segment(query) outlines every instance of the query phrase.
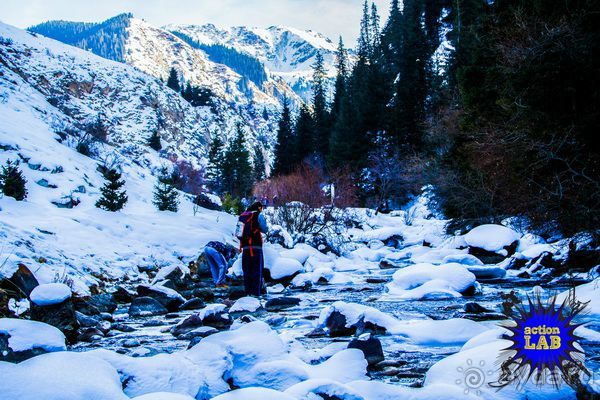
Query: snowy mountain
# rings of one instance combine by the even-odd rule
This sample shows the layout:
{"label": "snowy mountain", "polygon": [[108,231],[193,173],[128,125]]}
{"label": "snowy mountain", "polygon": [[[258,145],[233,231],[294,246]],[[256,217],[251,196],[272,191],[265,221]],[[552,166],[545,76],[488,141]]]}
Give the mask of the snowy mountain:
{"label": "snowy mountain", "polygon": [[123,14],[96,24],[60,21],[50,21],[30,28],[29,30],[90,51],[103,57],[129,64],[144,72],[166,81],[170,69],[174,66],[182,80],[197,86],[211,89],[214,94],[235,108],[240,106],[265,108],[273,113],[279,105],[281,98],[286,95],[295,101],[299,100],[285,82],[279,79],[269,79],[259,85],[222,63],[213,62],[207,53],[190,45],[180,38],[165,30],[153,26],[142,20],[134,18],[131,14]]}
{"label": "snowy mountain", "polygon": [[325,66],[332,78],[335,73],[334,63],[337,45],[321,34],[308,30],[301,30],[289,27],[277,26],[272,26],[266,29],[241,26],[228,28],[220,28],[212,24],[204,25],[169,25],[164,28],[175,33],[183,34],[200,43],[207,45],[219,44],[253,56],[263,63],[271,75],[282,78],[293,88],[295,92],[306,100],[310,97],[312,68],[316,56],[319,51],[323,54]]}

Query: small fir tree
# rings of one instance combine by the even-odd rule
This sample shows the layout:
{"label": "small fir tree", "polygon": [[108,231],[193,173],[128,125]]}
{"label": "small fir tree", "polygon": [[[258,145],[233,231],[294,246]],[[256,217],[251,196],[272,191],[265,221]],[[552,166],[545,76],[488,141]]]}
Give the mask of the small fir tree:
{"label": "small fir tree", "polygon": [[178,198],[179,195],[174,184],[173,174],[168,172],[168,168],[162,167],[159,173],[158,179],[154,189],[154,198],[153,203],[159,211],[168,211],[177,212],[179,203]]}
{"label": "small fir tree", "polygon": [[15,198],[18,202],[24,200],[27,196],[26,181],[18,167],[19,163],[18,162],[14,163],[9,159],[2,168],[0,175],[0,188],[4,195]]}
{"label": "small fir tree", "polygon": [[206,171],[206,177],[211,189],[219,193],[222,191],[222,171],[224,159],[224,144],[218,135],[215,134],[210,144],[208,156],[208,163]]}
{"label": "small fir tree", "polygon": [[150,137],[147,142],[149,146],[150,147],[156,151],[160,151],[162,148],[161,139],[158,130],[155,130]]}
{"label": "small fir tree", "polygon": [[181,86],[179,80],[179,78],[177,72],[175,68],[171,68],[168,79],[167,80],[167,86],[178,93],[181,92]]}
{"label": "small fir tree", "polygon": [[96,207],[101,208],[107,211],[115,212],[121,210],[127,202],[128,198],[125,190],[121,190],[125,183],[125,181],[121,179],[121,173],[114,169],[109,169],[104,173],[104,177],[107,181],[101,189],[101,198],[96,203]]}

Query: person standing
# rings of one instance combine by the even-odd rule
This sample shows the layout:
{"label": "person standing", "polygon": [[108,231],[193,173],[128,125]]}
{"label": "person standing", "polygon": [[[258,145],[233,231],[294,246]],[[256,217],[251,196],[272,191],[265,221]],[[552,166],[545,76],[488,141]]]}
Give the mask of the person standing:
{"label": "person standing", "polygon": [[228,288],[225,282],[227,269],[233,262],[237,254],[235,247],[216,241],[211,241],[204,247],[204,252],[214,283],[217,288]]}
{"label": "person standing", "polygon": [[242,213],[239,217],[238,228],[240,243],[240,247],[242,251],[242,265],[244,280],[245,291],[247,295],[260,296],[263,291],[263,276],[264,260],[262,248],[263,243],[262,234],[268,233],[268,226],[265,218],[262,214],[263,206],[262,202],[255,202]]}

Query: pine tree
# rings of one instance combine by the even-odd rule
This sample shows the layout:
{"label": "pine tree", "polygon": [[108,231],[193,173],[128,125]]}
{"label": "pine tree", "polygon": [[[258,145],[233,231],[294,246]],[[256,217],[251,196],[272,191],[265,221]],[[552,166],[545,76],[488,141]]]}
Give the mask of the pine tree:
{"label": "pine tree", "polygon": [[291,170],[304,161],[313,154],[315,138],[317,134],[316,129],[316,121],[314,120],[310,110],[305,104],[303,104],[296,119],[294,129],[294,150],[290,155]]}
{"label": "pine tree", "polygon": [[322,53],[318,51],[315,62],[313,66],[313,109],[314,131],[314,135],[310,144],[311,147],[309,153],[313,151],[323,156],[326,155],[329,148],[329,140],[331,131],[330,124],[330,115],[328,109],[326,94],[327,92],[327,74],[324,65],[324,61]]}
{"label": "pine tree", "polygon": [[179,202],[178,198],[179,194],[174,185],[173,174],[169,172],[168,167],[162,167],[159,172],[157,182],[154,188],[154,198],[153,203],[159,211],[168,211],[177,212]]}
{"label": "pine tree", "polygon": [[390,82],[395,80],[399,71],[399,63],[402,58],[403,40],[402,30],[404,17],[399,7],[399,0],[392,0],[390,8],[390,13],[386,23],[382,31],[380,42],[380,46],[382,58],[382,69]]}
{"label": "pine tree", "polygon": [[248,195],[253,185],[253,170],[250,161],[250,155],[246,147],[244,131],[242,125],[238,124],[236,128],[236,134],[233,140],[225,151],[223,165],[223,180],[226,191],[235,196],[240,197]]}
{"label": "pine tree", "polygon": [[176,70],[172,67],[170,70],[169,76],[167,80],[167,86],[178,93],[182,92],[181,91],[181,87],[178,74]]}
{"label": "pine tree", "polygon": [[185,89],[182,89],[182,96],[187,102],[192,103],[194,99],[194,90],[190,82],[188,81],[185,87]]}
{"label": "pine tree", "polygon": [[18,167],[19,163],[18,162],[14,163],[10,160],[8,160],[0,173],[0,189],[5,196],[14,197],[17,201],[21,201],[26,198],[28,193],[26,189],[26,181]]}
{"label": "pine tree", "polygon": [[150,147],[156,151],[160,151],[162,148],[161,139],[158,130],[154,130],[152,134],[148,139],[148,143],[149,147]]}
{"label": "pine tree", "polygon": [[371,36],[371,25],[369,11],[368,0],[365,0],[363,6],[363,12],[360,24],[360,32],[357,45],[357,54],[359,58],[359,62],[361,61],[366,62],[369,58],[371,54],[371,45],[372,41]]}
{"label": "pine tree", "polygon": [[273,175],[278,175],[290,173],[293,166],[289,163],[290,156],[293,152],[293,135],[291,117],[288,100],[286,96],[283,100],[283,107],[281,116],[278,125],[277,142],[275,147]]}
{"label": "pine tree", "polygon": [[375,53],[379,50],[380,46],[380,34],[381,36],[380,27],[380,19],[377,8],[376,4],[373,2],[371,6],[371,12],[369,24],[371,44],[370,43],[371,53],[371,59],[375,59],[376,57]]}
{"label": "pine tree", "polygon": [[222,181],[222,173],[224,158],[224,144],[218,135],[215,134],[210,144],[208,156],[208,163],[206,173],[207,180],[211,188],[219,194],[223,188]]}
{"label": "pine tree", "polygon": [[254,182],[258,182],[263,181],[266,177],[266,169],[265,167],[266,163],[264,155],[262,149],[257,145],[254,150],[253,165],[253,178]]}
{"label": "pine tree", "polygon": [[103,175],[107,181],[101,189],[101,198],[95,203],[96,207],[109,211],[115,212],[121,210],[127,202],[128,200],[125,190],[121,190],[125,183],[125,181],[121,179],[121,173],[114,169],[108,169]]}
{"label": "pine tree", "polygon": [[392,112],[392,126],[395,131],[396,145],[419,148],[421,144],[423,127],[425,118],[425,111],[427,92],[427,74],[428,56],[427,51],[428,47],[422,23],[423,6],[421,0],[404,0],[404,21],[402,32],[401,58],[399,62],[399,77],[395,82],[394,105]]}
{"label": "pine tree", "polygon": [[346,89],[348,74],[348,61],[347,52],[344,46],[342,37],[340,35],[338,46],[336,53],[336,69],[337,73],[335,83],[335,91],[331,109],[331,119],[333,124],[339,113],[341,102],[346,93]]}

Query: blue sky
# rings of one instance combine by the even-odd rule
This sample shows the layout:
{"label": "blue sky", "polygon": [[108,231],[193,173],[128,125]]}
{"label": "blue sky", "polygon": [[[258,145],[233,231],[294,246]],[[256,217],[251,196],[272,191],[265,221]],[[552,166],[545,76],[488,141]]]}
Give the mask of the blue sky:
{"label": "blue sky", "polygon": [[[210,22],[221,26],[244,25],[264,27],[272,25],[284,25],[321,32],[334,40],[341,34],[348,45],[353,45],[358,34],[362,0],[102,0],[98,1],[52,0],[2,0],[0,19],[4,22],[23,28],[51,19],[59,19],[81,21],[99,21],[123,12],[133,12],[136,17],[142,18],[155,25],[161,26],[170,23],[201,24]],[[384,20],[389,9],[389,0],[374,0]]]}

